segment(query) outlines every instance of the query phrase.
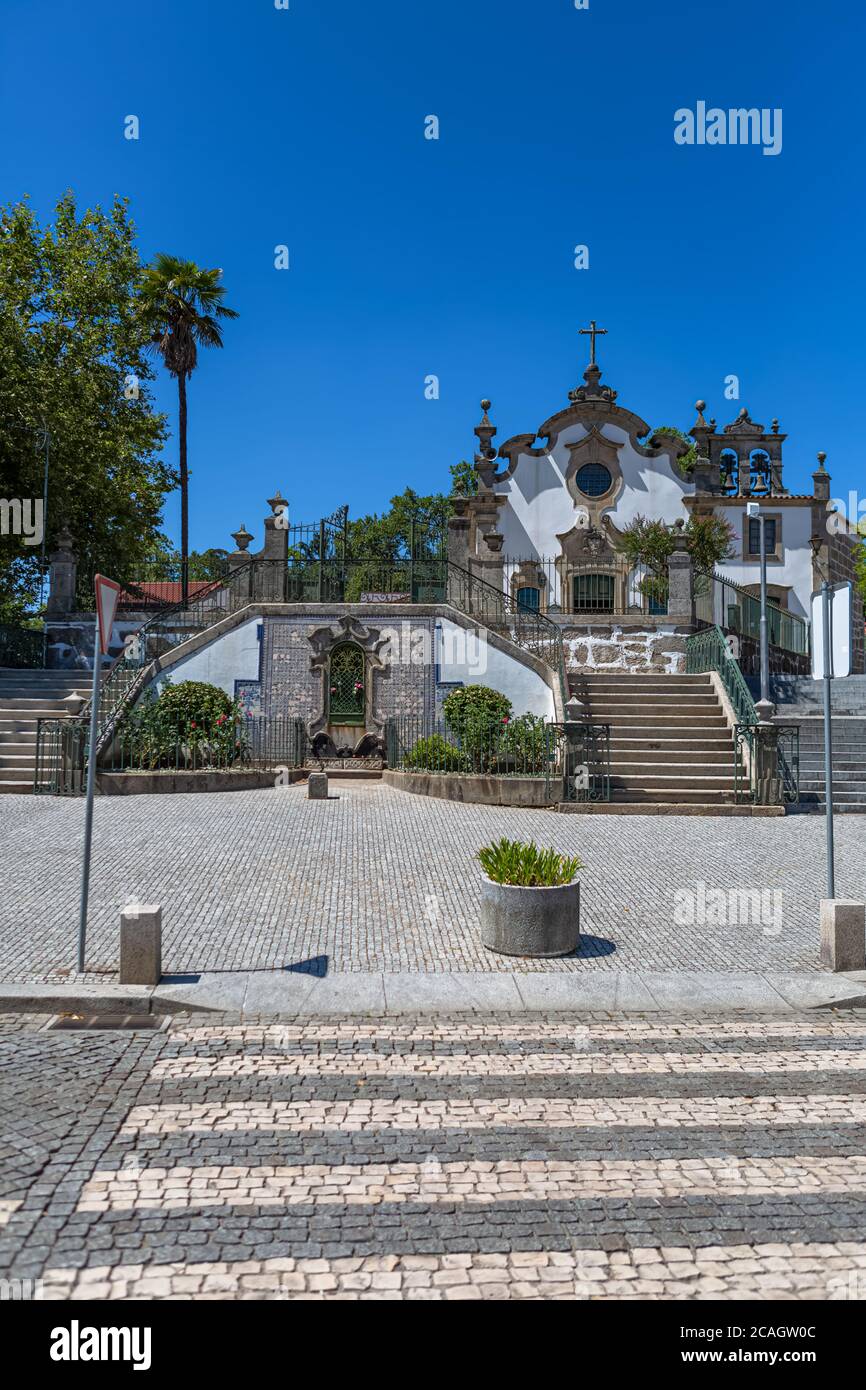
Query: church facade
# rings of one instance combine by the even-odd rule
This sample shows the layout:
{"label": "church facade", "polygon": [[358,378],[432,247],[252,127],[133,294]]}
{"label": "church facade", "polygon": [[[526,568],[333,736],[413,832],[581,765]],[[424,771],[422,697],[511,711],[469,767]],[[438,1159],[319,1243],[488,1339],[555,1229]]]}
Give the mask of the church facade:
{"label": "church facade", "polygon": [[[544,420],[533,433],[514,435],[495,449],[489,401],[482,401],[483,416],[475,431],[480,446],[475,456],[478,494],[458,504],[451,556],[525,606],[541,611],[572,630],[572,665],[632,664],[607,651],[608,663],[592,661],[592,631],[599,631],[607,649],[643,622],[647,638],[664,633],[666,613],[663,585],[654,587],[641,565],[628,565],[623,552],[624,531],[639,518],[684,528],[691,517],[715,515],[728,522],[731,538],[728,556],[715,567],[719,581],[697,593],[698,619],[737,630],[737,605],[753,608],[760,589],[760,531],[754,504],[765,517],[768,587],[776,624],[801,631],[805,655],[811,596],[827,570],[833,580],[853,579],[856,536],[848,536],[846,524],[831,508],[830,479],[821,454],[810,493],[791,493],[783,479],[783,435],[775,418],[768,429],[751,419],[745,407],[723,428],[704,417],[705,402],[697,401],[697,417],[690,429],[695,456],[684,469],[679,463],[691,450],[675,433],[651,432],[647,421],[618,402],[616,391],[604,383],[596,357],[594,323],[591,356],[582,385],[570,392],[567,405]],[[856,645],[858,669],[862,669],[862,606]],[[582,625],[589,643],[580,642]]]}

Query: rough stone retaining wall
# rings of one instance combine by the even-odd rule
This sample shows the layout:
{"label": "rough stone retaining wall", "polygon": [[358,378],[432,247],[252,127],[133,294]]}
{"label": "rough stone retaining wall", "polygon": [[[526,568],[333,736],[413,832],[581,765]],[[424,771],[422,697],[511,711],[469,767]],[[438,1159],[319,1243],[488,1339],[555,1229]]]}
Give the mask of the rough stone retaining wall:
{"label": "rough stone retaining wall", "polygon": [[563,626],[563,638],[566,669],[570,672],[638,671],[676,674],[685,672],[685,643],[692,629],[668,623],[633,625],[625,623],[592,624]]}
{"label": "rough stone retaining wall", "polygon": [[549,786],[545,778],[524,777],[514,778],[493,776],[391,771],[385,770],[381,779],[389,786],[412,793],[456,801],[491,805],[533,807],[551,806],[559,799],[560,785],[552,781]]}

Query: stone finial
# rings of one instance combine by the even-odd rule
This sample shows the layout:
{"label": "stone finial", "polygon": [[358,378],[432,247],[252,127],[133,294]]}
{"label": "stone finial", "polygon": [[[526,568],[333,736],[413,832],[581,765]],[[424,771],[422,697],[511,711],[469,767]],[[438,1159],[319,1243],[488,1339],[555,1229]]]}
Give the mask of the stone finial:
{"label": "stone finial", "polygon": [[572,695],[565,704],[565,717],[567,722],[576,722],[586,717],[587,711],[585,707],[576,695]]}
{"label": "stone finial", "polygon": [[819,467],[813,474],[813,494],[816,500],[823,501],[829,501],[830,495],[830,484],[831,480],[829,472],[825,469],[826,453],[822,451],[817,454]]}
{"label": "stone finial", "polygon": [[780,424],[778,418],[774,417],[771,422],[771,430],[773,434],[778,434],[780,429]]}
{"label": "stone finial", "polygon": [[706,408],[706,402],[700,398],[695,404],[695,408],[698,414],[692,432],[696,429],[708,429],[707,421],[704,418],[703,412]]}
{"label": "stone finial", "polygon": [[495,451],[491,446],[491,441],[497,432],[496,427],[491,423],[488,413],[491,408],[491,401],[485,398],[480,403],[483,414],[480,423],[475,427],[474,432],[479,441],[480,451],[476,456],[475,462],[491,460],[495,457]]}
{"label": "stone finial", "polygon": [[57,536],[56,554],[65,556],[74,554],[74,539],[68,528],[64,525]]}
{"label": "stone finial", "polygon": [[247,551],[250,543],[253,537],[246,529],[244,523],[242,522],[238,531],[231,533],[233,539],[236,543],[237,551],[242,553]]}
{"label": "stone finial", "polygon": [[287,504],[286,499],[283,498],[278,488],[273,498],[266,500],[274,514],[285,511]]}

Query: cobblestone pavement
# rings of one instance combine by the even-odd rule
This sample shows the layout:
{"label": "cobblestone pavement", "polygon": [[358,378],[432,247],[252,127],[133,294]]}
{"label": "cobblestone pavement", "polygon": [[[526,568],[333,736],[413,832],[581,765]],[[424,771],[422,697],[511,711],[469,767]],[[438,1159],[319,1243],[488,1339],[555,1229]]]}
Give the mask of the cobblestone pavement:
{"label": "cobblestone pavement", "polygon": [[39,1016],[0,1019],[0,1278],[36,1281],[22,1287],[42,1298],[377,1299],[863,1299],[866,1288],[866,1013],[778,1018],[731,1014],[711,1023],[669,1016],[501,1015],[384,1019],[321,1016],[276,1023],[176,1016],[160,1031],[56,1032]]}
{"label": "cobblestone pavement", "polygon": [[[128,901],[159,902],[164,908],[164,969],[168,972],[275,969],[302,962],[319,971],[511,971],[514,962],[483,950],[477,927],[481,874],[474,851],[499,835],[537,840],[581,857],[583,944],[579,955],[558,961],[521,961],[521,968],[540,971],[817,969],[818,904],[824,879],[824,830],[821,818],[584,817],[541,811],[471,806],[409,795],[381,784],[333,783],[336,793],[328,802],[309,802],[303,788],[189,795],[103,798],[96,801],[88,961],[94,981],[111,974],[116,961],[119,909]],[[78,800],[7,796],[0,799],[0,856],[5,870],[0,914],[0,980],[62,979],[74,953],[84,803]],[[845,815],[837,820],[837,891],[840,896],[866,898],[866,817]],[[747,903],[740,892],[765,894]]]}

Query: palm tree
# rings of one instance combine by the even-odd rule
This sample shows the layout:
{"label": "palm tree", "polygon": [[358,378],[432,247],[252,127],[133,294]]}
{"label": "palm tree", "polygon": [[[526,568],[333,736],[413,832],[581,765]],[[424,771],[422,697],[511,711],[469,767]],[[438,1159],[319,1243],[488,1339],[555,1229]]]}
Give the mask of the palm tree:
{"label": "palm tree", "polygon": [[160,252],[144,271],[141,292],[142,308],[153,348],[160,354],[167,369],[177,380],[179,397],[179,469],[181,496],[181,581],[183,606],[187,607],[189,588],[187,423],[186,383],[197,365],[199,347],[223,347],[220,319],[237,319],[238,313],[222,304],[225,288],[221,283],[222,269],[202,269],[195,263]]}

